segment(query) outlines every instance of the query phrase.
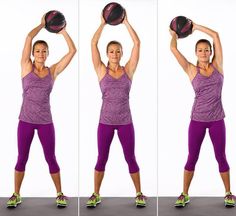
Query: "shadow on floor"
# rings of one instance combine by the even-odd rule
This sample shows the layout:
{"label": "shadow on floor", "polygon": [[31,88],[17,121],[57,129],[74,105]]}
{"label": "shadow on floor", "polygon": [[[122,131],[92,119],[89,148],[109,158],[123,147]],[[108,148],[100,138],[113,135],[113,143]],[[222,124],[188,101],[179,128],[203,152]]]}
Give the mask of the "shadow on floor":
{"label": "shadow on floor", "polygon": [[190,197],[190,203],[188,204],[183,208],[178,208],[174,207],[174,203],[175,203],[177,197],[159,197],[158,200],[158,216],[229,216],[236,215],[236,207],[230,208],[226,208],[224,205],[224,198],[222,197]]}
{"label": "shadow on floor", "polygon": [[22,198],[22,204],[21,204],[16,208],[10,209],[6,208],[6,203],[8,199],[9,198],[0,198],[0,216],[78,216],[78,198],[74,197],[73,198],[69,198],[68,203],[68,207],[60,209],[56,207],[55,198],[40,198],[36,197],[38,198]]}
{"label": "shadow on floor", "polygon": [[86,205],[88,198],[82,197],[84,198],[80,198],[80,216],[133,216],[157,216],[157,198],[153,197],[148,197],[147,202],[147,206],[144,208],[137,208],[135,205],[134,198],[126,197],[110,197],[102,198],[102,203],[100,204],[95,208],[87,208]]}

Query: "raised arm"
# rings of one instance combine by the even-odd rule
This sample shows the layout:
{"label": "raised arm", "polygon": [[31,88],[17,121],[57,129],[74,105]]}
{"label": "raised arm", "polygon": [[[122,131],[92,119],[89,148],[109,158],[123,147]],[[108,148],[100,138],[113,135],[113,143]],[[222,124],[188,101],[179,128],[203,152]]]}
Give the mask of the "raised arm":
{"label": "raised arm", "polygon": [[193,30],[198,30],[205,33],[210,36],[213,40],[213,44],[214,54],[212,61],[212,62],[217,69],[221,72],[223,71],[223,55],[222,48],[219,35],[217,32],[207,27],[203,26],[193,23]]}
{"label": "raised arm", "polygon": [[195,66],[189,62],[188,61],[178,49],[177,46],[177,41],[178,37],[176,33],[174,31],[170,30],[170,33],[172,37],[171,39],[170,46],[171,51],[177,60],[180,65],[187,74],[189,77],[191,81],[195,75],[194,73],[195,71]]}
{"label": "raised arm", "polygon": [[68,47],[68,51],[60,60],[60,61],[50,67],[51,71],[52,75],[53,73],[54,79],[68,66],[66,65],[68,65],[75,54],[76,52],[76,48],[74,43],[70,36],[64,28],[58,33],[62,35],[63,35],[64,38],[66,42]]}
{"label": "raised arm", "polygon": [[125,66],[126,72],[127,72],[129,77],[132,79],[133,75],[135,71],[139,60],[140,48],[140,42],[139,38],[137,34],[128,21],[127,16],[126,14],[124,21],[123,22],[127,29],[130,35],[133,42],[133,47],[131,53],[131,55],[128,61]]}
{"label": "raised arm", "polygon": [[101,60],[100,52],[99,51],[98,46],[98,42],[102,33],[103,29],[106,24],[104,19],[101,15],[101,23],[99,27],[94,34],[92,39],[91,42],[91,44],[92,60],[94,67],[94,68],[96,72],[99,79],[100,81],[102,77],[105,70],[105,65]]}
{"label": "raised arm", "polygon": [[21,62],[21,73],[22,77],[24,76],[31,71],[32,67],[32,62],[30,56],[31,56],[32,42],[33,39],[45,25],[45,22],[44,15],[41,20],[41,24],[39,25],[29,32],[26,38],[24,46],[22,53]]}

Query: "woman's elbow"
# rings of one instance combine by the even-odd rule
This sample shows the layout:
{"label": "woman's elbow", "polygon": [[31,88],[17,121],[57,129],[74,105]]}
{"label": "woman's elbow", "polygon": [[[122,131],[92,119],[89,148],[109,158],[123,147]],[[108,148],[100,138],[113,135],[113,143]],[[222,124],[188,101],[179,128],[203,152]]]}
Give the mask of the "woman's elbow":
{"label": "woman's elbow", "polygon": [[77,51],[77,48],[75,46],[72,51],[73,55],[75,55]]}
{"label": "woman's elbow", "polygon": [[75,46],[74,48],[71,48],[69,52],[69,53],[72,57],[76,54],[77,50]]}
{"label": "woman's elbow", "polygon": [[134,45],[138,47],[140,47],[141,43],[142,42],[138,39],[137,38],[134,42]]}
{"label": "woman's elbow", "polygon": [[220,37],[218,32],[214,32],[213,35],[213,37],[219,39]]}
{"label": "woman's elbow", "polygon": [[91,46],[97,46],[98,42],[95,38],[92,38],[91,42]]}
{"label": "woman's elbow", "polygon": [[175,47],[171,45],[170,44],[170,49],[173,54],[176,50],[176,47]]}

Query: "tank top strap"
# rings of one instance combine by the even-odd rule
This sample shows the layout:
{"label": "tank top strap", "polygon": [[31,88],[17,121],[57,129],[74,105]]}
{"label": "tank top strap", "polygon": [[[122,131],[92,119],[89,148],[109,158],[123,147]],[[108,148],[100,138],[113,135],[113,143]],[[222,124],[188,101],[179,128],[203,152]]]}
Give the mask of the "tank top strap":
{"label": "tank top strap", "polygon": [[126,73],[125,67],[123,66],[121,66],[123,72]]}
{"label": "tank top strap", "polygon": [[124,75],[126,77],[130,80],[130,79],[126,71],[124,66],[121,66],[123,74],[122,72],[122,77]]}
{"label": "tank top strap", "polygon": [[48,72],[51,76],[52,78],[52,74],[50,68],[51,67],[46,67],[48,71]]}
{"label": "tank top strap", "polygon": [[200,67],[196,66],[197,68],[197,74],[200,73]]}
{"label": "tank top strap", "polygon": [[33,62],[31,72],[34,72],[35,66]]}
{"label": "tank top strap", "polygon": [[217,69],[213,64],[214,63],[209,64],[212,66],[215,71],[219,71]]}
{"label": "tank top strap", "polygon": [[54,79],[53,74],[51,72],[50,67],[46,67],[48,70],[48,75],[50,75],[50,77],[53,81]]}
{"label": "tank top strap", "polygon": [[106,74],[110,73],[109,72],[109,68],[110,67],[106,66]]}

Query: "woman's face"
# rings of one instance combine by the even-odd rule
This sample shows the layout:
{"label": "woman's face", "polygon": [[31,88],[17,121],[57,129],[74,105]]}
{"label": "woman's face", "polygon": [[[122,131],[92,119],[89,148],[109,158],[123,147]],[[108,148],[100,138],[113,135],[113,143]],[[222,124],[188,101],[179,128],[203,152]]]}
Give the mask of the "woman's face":
{"label": "woman's face", "polygon": [[46,61],[48,54],[48,50],[47,46],[46,46],[43,44],[36,44],[34,48],[34,50],[33,54],[35,62],[42,63],[44,63]]}
{"label": "woman's face", "polygon": [[197,46],[196,52],[195,52],[199,62],[208,62],[210,61],[210,57],[212,53],[209,45],[208,44],[203,42],[204,43],[199,43]]}
{"label": "woman's face", "polygon": [[108,48],[107,56],[109,60],[110,63],[119,63],[121,59],[123,52],[122,54],[122,49],[120,45],[116,44],[111,44]]}

